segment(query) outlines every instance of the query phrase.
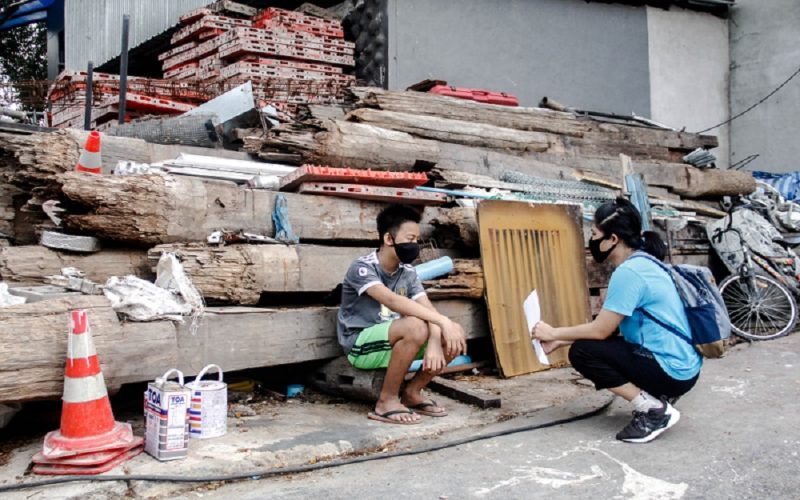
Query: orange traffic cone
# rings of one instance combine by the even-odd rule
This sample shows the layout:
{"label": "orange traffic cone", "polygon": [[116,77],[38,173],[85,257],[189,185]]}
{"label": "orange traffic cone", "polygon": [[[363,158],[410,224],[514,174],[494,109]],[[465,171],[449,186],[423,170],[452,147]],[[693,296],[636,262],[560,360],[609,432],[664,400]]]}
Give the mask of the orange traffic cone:
{"label": "orange traffic cone", "polygon": [[92,338],[86,310],[71,311],[71,325],[68,342],[68,351],[66,363],[62,412],[60,429],[47,434],[44,441],[43,450],[33,458],[35,465],[32,472],[42,474],[92,474],[106,471],[123,461],[141,452],[142,438],[134,436],[130,424],[115,422],[102,373]]}
{"label": "orange traffic cone", "polygon": [[102,174],[102,165],[101,148],[100,133],[96,131],[92,131],[88,137],[75,168],[76,171],[97,174]]}

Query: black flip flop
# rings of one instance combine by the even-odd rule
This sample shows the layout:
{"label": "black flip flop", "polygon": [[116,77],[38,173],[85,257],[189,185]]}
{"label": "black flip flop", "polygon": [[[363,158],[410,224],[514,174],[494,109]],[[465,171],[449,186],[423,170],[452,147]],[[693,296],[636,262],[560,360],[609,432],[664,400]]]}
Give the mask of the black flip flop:
{"label": "black flip flop", "polygon": [[368,412],[368,418],[374,420],[381,422],[386,423],[401,425],[413,425],[421,423],[419,420],[415,421],[402,421],[395,419],[388,418],[394,415],[401,414],[409,414],[413,415],[415,412],[408,410],[396,410],[390,411],[381,414],[374,412]]}
{"label": "black flip flop", "polygon": [[425,408],[433,407],[437,407],[438,405],[435,400],[431,400],[428,402],[424,402],[417,405],[412,406],[408,406],[408,408],[416,413],[427,416],[432,417],[443,417],[448,415],[448,412],[446,410],[439,412],[434,412],[429,410],[425,410]]}

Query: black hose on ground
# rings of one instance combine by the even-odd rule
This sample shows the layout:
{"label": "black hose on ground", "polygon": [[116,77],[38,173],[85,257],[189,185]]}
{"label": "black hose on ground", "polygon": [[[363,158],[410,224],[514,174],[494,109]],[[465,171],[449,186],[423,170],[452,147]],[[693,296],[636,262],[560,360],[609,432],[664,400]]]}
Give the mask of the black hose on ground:
{"label": "black hose on ground", "polygon": [[131,481],[194,483],[226,482],[246,480],[258,480],[273,477],[297,474],[380,460],[430,453],[471,443],[518,433],[532,431],[565,424],[590,418],[601,413],[612,403],[610,399],[605,405],[586,413],[544,424],[528,425],[449,441],[422,448],[356,457],[328,462],[283,468],[270,469],[239,474],[221,475],[193,476],[145,475],[103,476],[89,475],[62,477],[32,482],[7,485],[0,485],[0,493],[8,492],[82,481],[96,482]]}

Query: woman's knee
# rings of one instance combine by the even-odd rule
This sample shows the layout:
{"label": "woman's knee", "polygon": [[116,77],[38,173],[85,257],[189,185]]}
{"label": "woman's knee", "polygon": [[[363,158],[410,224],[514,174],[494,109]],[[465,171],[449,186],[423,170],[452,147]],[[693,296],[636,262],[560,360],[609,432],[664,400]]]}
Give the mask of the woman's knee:
{"label": "woman's knee", "polygon": [[593,358],[592,353],[593,352],[592,343],[598,341],[586,340],[576,340],[570,347],[568,354],[569,361],[572,366],[577,369],[585,365],[585,362]]}

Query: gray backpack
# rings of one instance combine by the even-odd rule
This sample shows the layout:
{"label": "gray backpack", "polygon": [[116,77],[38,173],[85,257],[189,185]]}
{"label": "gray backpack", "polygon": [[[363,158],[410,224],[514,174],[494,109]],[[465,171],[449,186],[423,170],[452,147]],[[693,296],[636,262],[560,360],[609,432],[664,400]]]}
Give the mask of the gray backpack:
{"label": "gray backpack", "polygon": [[709,269],[705,267],[684,264],[678,265],[668,265],[643,252],[637,252],[633,257],[646,258],[660,266],[671,278],[684,305],[691,331],[691,338],[642,309],[642,313],[650,319],[694,346],[701,355],[707,358],[718,358],[723,356],[726,350],[724,340],[730,337],[731,331],[730,319],[725,305]]}

